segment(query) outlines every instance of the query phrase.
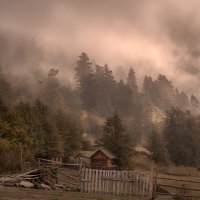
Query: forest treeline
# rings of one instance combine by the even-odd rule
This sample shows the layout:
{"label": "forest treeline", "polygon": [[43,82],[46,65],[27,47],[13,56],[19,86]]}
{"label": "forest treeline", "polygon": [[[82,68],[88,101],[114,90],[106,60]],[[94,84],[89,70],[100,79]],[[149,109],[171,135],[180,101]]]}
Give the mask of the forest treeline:
{"label": "forest treeline", "polygon": [[152,158],[159,163],[168,163],[172,162],[178,165],[185,165],[196,166],[200,164],[200,131],[199,100],[193,95],[189,96],[183,91],[179,91],[167,77],[161,74],[155,79],[150,76],[145,76],[143,82],[142,88],[138,87],[136,74],[133,66],[128,69],[126,79],[117,80],[108,64],[102,66],[97,64],[92,63],[87,54],[83,52],[78,58],[74,69],[75,73],[76,87],[71,87],[60,82],[57,75],[63,71],[54,68],[50,69],[45,79],[37,82],[38,86],[36,91],[30,87],[22,85],[13,86],[2,69],[0,72],[0,165],[2,171],[6,169],[12,170],[16,170],[20,168],[20,144],[23,148],[24,161],[34,162],[37,157],[50,158],[57,156],[63,156],[67,160],[76,152],[80,150],[87,150],[92,148],[91,144],[83,136],[84,131],[98,139],[97,145],[103,145],[112,150],[120,157],[119,165],[125,167],[129,165],[129,160],[132,149],[135,145],[141,145],[147,147],[152,153]]}

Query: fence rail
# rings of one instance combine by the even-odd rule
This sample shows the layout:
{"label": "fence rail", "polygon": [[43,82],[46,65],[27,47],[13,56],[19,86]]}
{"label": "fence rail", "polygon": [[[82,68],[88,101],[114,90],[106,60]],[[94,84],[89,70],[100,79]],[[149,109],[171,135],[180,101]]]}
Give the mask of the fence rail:
{"label": "fence rail", "polygon": [[[175,177],[169,177],[157,176],[155,177],[156,181],[154,182],[158,183],[156,185],[156,195],[154,196],[161,195],[167,195],[175,197],[190,198],[200,199],[200,196],[196,194],[196,192],[200,193],[200,191],[199,187],[200,181],[194,180],[190,180],[182,179]],[[176,190],[176,192],[168,190],[166,189],[171,189]],[[163,181],[167,181],[167,185],[166,183],[162,183],[162,179]],[[193,184],[193,187],[197,187],[192,189],[191,184]],[[190,192],[195,192],[194,194],[192,193],[187,193]],[[178,181],[179,183],[178,185],[177,183]],[[161,190],[162,192],[159,191]],[[176,183],[174,183],[175,181]],[[183,185],[180,185],[181,184]]]}
{"label": "fence rail", "polygon": [[152,187],[153,181],[153,177],[151,173],[143,172],[120,171],[110,170],[98,170],[94,169],[82,168],[81,173],[80,186],[81,184],[81,192],[90,193],[101,193],[105,194],[122,195],[128,195],[141,197],[145,197],[151,199],[153,186]]}

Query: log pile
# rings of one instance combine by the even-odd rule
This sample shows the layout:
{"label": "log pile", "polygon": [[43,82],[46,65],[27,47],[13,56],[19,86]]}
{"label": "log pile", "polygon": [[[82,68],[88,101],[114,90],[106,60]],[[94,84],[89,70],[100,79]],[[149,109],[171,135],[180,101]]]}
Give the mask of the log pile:
{"label": "log pile", "polygon": [[52,169],[47,170],[44,168],[38,168],[40,169],[35,169],[30,171],[23,174],[16,175],[10,176],[1,176],[0,179],[0,187],[20,187],[31,188],[48,190],[55,189],[53,190],[57,189],[69,191],[70,190],[71,191],[72,189],[65,185],[58,184],[57,181],[57,175],[55,169],[51,170]]}

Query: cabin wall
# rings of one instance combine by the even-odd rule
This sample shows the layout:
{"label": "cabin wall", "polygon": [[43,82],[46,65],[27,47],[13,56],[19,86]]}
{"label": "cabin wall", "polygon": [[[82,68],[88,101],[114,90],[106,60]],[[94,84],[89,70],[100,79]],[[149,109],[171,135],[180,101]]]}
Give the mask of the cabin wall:
{"label": "cabin wall", "polygon": [[100,152],[98,152],[93,156],[91,158],[91,166],[92,168],[105,167],[111,167],[112,165],[112,160],[107,158],[103,153],[99,151]]}

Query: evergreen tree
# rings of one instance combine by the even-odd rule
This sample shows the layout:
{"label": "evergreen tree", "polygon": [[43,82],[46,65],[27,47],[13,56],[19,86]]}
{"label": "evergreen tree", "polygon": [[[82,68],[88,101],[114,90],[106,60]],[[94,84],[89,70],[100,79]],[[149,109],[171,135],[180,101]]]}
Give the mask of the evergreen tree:
{"label": "evergreen tree", "polygon": [[155,96],[154,83],[154,82],[152,78],[153,77],[147,76],[144,77],[143,86],[143,90],[144,94],[147,99],[152,101],[153,102],[155,101],[154,96]]}
{"label": "evergreen tree", "polygon": [[92,69],[91,64],[92,64],[89,60],[88,55],[84,52],[79,56],[79,60],[77,62],[77,67],[75,68],[76,74],[76,79],[78,83],[78,86],[81,87],[82,87],[83,82],[84,80],[89,78],[93,72]]}
{"label": "evergreen tree", "polygon": [[76,72],[76,78],[82,101],[83,108],[87,110],[92,110],[95,106],[95,93],[94,76],[93,71],[91,66],[91,62],[89,62],[89,59],[86,53],[83,52],[79,57],[79,59],[77,62],[77,67],[75,68]]}
{"label": "evergreen tree", "polygon": [[183,109],[184,108],[188,109],[189,107],[189,101],[188,97],[184,91],[180,92],[179,91],[177,88],[175,91],[176,95],[175,93],[176,96],[176,100],[177,106]]}
{"label": "evergreen tree", "polygon": [[132,145],[129,137],[125,132],[120,118],[117,113],[116,111],[113,116],[106,119],[103,129],[103,134],[100,140],[100,144],[108,149],[116,155],[118,159],[117,160],[117,164],[122,168],[126,168],[130,166],[131,162],[132,149]]}
{"label": "evergreen tree", "polygon": [[134,95],[136,95],[138,92],[137,80],[136,79],[135,73],[132,67],[129,69],[129,71],[127,79],[127,84],[131,89]]}
{"label": "evergreen tree", "polygon": [[1,119],[5,118],[8,111],[8,108],[3,101],[0,95],[0,119]]}
{"label": "evergreen tree", "polygon": [[168,156],[166,146],[164,141],[162,137],[162,133],[158,133],[157,131],[153,130],[152,129],[151,135],[150,133],[148,148],[152,154],[151,155],[153,160],[157,163],[164,164],[168,163]]}
{"label": "evergreen tree", "polygon": [[191,105],[193,108],[198,108],[199,106],[199,102],[197,98],[198,97],[195,97],[192,93],[191,97],[191,101],[190,99]]}
{"label": "evergreen tree", "polygon": [[81,147],[81,136],[80,129],[78,125],[77,121],[75,121],[70,117],[65,114],[61,111],[59,111],[55,116],[56,127],[58,128],[59,135],[61,136],[63,144],[64,156],[66,160],[66,161],[78,151]]}
{"label": "evergreen tree", "polygon": [[131,90],[128,86],[124,84],[123,80],[120,80],[119,83],[117,83],[113,94],[112,103],[114,107],[114,109],[118,110],[120,113],[126,116],[130,116],[128,115],[133,114],[133,95]]}
{"label": "evergreen tree", "polygon": [[200,138],[199,133],[200,129],[199,127],[199,123],[192,114],[188,111],[183,111],[177,108],[172,108],[167,114],[167,116],[165,120],[164,129],[164,136],[167,143],[167,147],[169,154],[170,158],[175,164],[180,165],[187,165],[194,166],[198,164],[199,164],[200,158]]}

